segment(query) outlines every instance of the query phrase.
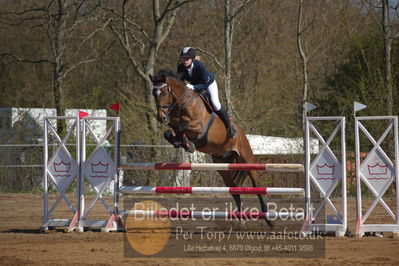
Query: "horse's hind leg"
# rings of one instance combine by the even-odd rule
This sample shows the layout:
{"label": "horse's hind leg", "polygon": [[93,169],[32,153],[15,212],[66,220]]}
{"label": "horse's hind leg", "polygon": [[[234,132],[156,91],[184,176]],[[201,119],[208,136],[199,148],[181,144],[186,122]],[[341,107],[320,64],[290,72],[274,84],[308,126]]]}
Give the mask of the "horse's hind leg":
{"label": "horse's hind leg", "polygon": [[[242,185],[248,173],[250,177],[251,181],[253,187],[259,187],[258,182],[258,173],[255,171],[218,171],[223,178],[225,185],[229,187],[233,187],[242,186]],[[238,157],[236,153],[235,155],[231,155],[229,159],[212,156],[214,163],[224,162],[228,161],[227,162],[231,163],[235,162],[242,163],[250,163],[243,158]],[[242,211],[242,204],[240,194],[235,194],[237,195],[232,195],[235,202],[237,206],[238,211]],[[268,213],[267,207],[262,196],[263,195],[257,195],[260,202],[262,212]],[[271,227],[273,226],[271,222],[265,217],[266,224]]]}
{"label": "horse's hind leg", "polygon": [[[261,207],[262,211],[263,212],[267,213],[268,211],[267,207],[262,196],[262,195],[257,194],[259,195],[257,195],[260,202]],[[272,222],[265,217],[265,220],[268,226],[272,228],[273,226]]]}
{"label": "horse's hind leg", "polygon": [[[243,137],[241,144],[242,144],[240,154],[236,160],[239,163],[255,163],[255,160],[256,161],[251,148],[247,139]],[[255,187],[259,187],[259,182],[258,184],[259,177],[258,173],[256,171],[252,170],[247,172],[251,180],[252,186]],[[262,212],[268,213],[267,212],[267,207],[265,203],[262,195],[257,195],[258,198],[260,203]],[[271,222],[265,216],[265,220],[267,224],[271,227],[273,226]],[[243,182],[244,178],[240,179],[242,180],[236,180],[236,182]]]}
{"label": "horse's hind leg", "polygon": [[[258,187],[258,173],[255,171],[249,171],[249,175],[251,179],[252,185],[254,187]],[[267,207],[265,203],[262,195],[261,194],[257,194],[257,196],[259,200],[261,207],[262,212],[263,212],[267,213],[268,211]],[[269,227],[273,227],[273,226],[272,222],[265,217],[265,220],[267,224]]]}
{"label": "horse's hind leg", "polygon": [[240,212],[241,212],[242,208],[242,204],[240,195],[239,194],[236,194],[232,195],[232,196],[235,201],[237,207],[237,211]]}
{"label": "horse's hind leg", "polygon": [[[219,172],[222,176],[226,185],[226,186],[233,187],[241,186],[242,184],[241,180],[242,181],[248,173],[244,171],[234,171],[233,173],[229,174],[229,172],[225,171],[219,171]],[[238,194],[237,194],[232,195],[232,196],[236,203],[238,212],[241,212],[242,208],[242,204],[240,195]],[[249,174],[251,178],[253,188],[254,187],[258,187],[257,178],[257,173],[254,171],[249,171]],[[261,194],[258,194],[257,196],[259,200],[261,207],[261,211],[267,213],[268,211],[267,207]],[[272,228],[273,226],[272,222],[265,217],[265,220],[268,226]]]}
{"label": "horse's hind leg", "polygon": [[[226,186],[229,187],[237,187],[236,182],[235,184],[234,179],[233,177],[235,172],[239,172],[237,171],[218,171],[219,173],[222,177]],[[242,205],[241,198],[239,194],[233,194],[232,196],[236,204],[238,212],[239,210],[239,213],[242,209]]]}
{"label": "horse's hind leg", "polygon": [[[227,187],[237,187],[237,183],[235,181],[237,174],[241,172],[242,171],[218,171],[218,172],[222,177],[224,182]],[[213,162],[218,163],[231,163],[235,162],[235,160],[236,154],[231,154],[230,156],[226,157],[220,157],[212,156]],[[237,210],[240,212],[242,209],[242,203],[241,198],[239,194],[232,195],[237,207]]]}

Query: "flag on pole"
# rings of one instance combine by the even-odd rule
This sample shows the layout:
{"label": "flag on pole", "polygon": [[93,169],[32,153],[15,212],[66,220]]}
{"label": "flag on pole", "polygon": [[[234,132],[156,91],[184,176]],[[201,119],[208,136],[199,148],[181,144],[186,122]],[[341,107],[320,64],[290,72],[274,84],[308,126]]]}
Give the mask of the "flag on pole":
{"label": "flag on pole", "polygon": [[108,108],[112,109],[118,112],[120,112],[121,105],[120,102],[117,102],[109,106],[108,107]]}
{"label": "flag on pole", "polygon": [[367,108],[367,106],[363,104],[359,103],[355,101],[354,104],[354,112],[356,112],[363,109]]}
{"label": "flag on pole", "polygon": [[83,111],[79,111],[79,119],[81,119],[89,115],[88,113]]}
{"label": "flag on pole", "polygon": [[316,106],[308,102],[306,102],[306,111],[308,112],[316,108]]}

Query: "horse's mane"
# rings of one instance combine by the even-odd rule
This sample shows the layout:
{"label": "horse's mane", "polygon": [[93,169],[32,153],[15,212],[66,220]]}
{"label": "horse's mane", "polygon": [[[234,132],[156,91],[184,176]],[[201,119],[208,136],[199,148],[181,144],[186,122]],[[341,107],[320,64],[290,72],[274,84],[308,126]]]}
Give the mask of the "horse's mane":
{"label": "horse's mane", "polygon": [[183,84],[181,85],[185,85],[183,81],[177,75],[172,72],[168,70],[159,70],[157,74],[153,77],[153,82],[165,82],[167,77],[171,77],[175,79],[176,79],[177,82]]}

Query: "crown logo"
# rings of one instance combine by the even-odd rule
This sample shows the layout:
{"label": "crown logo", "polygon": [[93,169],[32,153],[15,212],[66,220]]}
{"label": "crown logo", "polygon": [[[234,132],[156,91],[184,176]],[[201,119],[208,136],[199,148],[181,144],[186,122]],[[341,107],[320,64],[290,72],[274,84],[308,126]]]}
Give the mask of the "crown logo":
{"label": "crown logo", "polygon": [[375,165],[367,165],[368,167],[369,175],[385,175],[387,174],[387,170],[388,166],[386,163],[386,165],[382,165],[377,162]]}
{"label": "crown logo", "polygon": [[62,161],[58,163],[55,162],[53,163],[55,172],[70,172],[70,167],[71,163],[72,162],[66,163]]}
{"label": "crown logo", "polygon": [[107,173],[108,169],[108,163],[104,164],[100,161],[96,164],[91,163],[92,172],[95,173]]}
{"label": "crown logo", "polygon": [[330,175],[330,176],[334,175],[335,169],[335,164],[331,165],[331,166],[326,163],[323,165],[316,165],[317,169],[318,176],[319,175]]}

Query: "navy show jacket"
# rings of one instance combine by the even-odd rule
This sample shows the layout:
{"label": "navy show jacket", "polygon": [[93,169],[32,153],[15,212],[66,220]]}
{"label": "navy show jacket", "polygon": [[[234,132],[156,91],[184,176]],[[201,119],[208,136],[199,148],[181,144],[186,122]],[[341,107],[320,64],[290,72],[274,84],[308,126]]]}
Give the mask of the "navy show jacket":
{"label": "navy show jacket", "polygon": [[206,70],[205,66],[199,61],[197,60],[193,60],[193,68],[191,76],[190,76],[188,71],[185,66],[181,63],[178,66],[177,71],[179,79],[188,81],[189,83],[193,85],[195,91],[200,91],[206,89],[214,82],[215,78],[214,74]]}

